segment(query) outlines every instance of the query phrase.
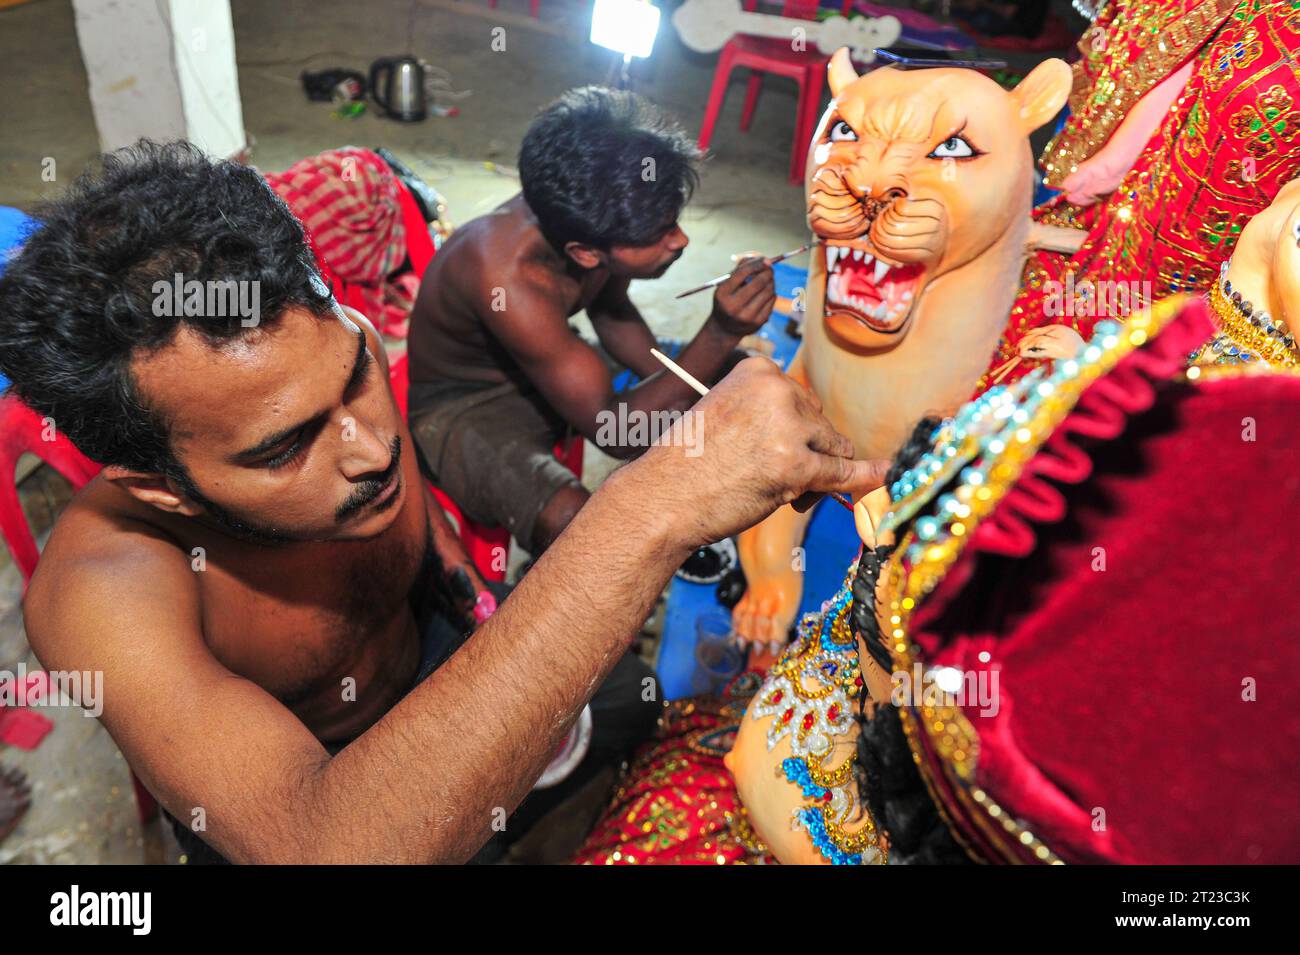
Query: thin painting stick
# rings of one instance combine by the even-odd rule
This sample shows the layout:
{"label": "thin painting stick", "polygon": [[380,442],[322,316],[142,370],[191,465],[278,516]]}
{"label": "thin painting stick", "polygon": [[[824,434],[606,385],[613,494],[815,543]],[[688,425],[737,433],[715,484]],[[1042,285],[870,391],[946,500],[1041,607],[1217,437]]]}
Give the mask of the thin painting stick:
{"label": "thin painting stick", "polygon": [[[700,395],[705,396],[709,393],[709,389],[688,372],[657,349],[651,348],[651,354],[673,374],[688,385]],[[854,505],[846,496],[837,492],[828,492],[831,497],[851,512],[854,512]]]}

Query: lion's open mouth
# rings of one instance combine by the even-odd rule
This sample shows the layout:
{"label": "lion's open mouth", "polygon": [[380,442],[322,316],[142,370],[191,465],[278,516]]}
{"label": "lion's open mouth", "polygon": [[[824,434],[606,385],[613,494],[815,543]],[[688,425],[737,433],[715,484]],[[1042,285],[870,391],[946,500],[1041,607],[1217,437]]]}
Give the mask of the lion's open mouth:
{"label": "lion's open mouth", "polygon": [[826,270],[826,290],[825,299],[828,310],[846,313],[874,331],[892,333],[902,328],[912,308],[915,294],[921,282],[924,271],[923,265],[892,266],[859,247],[846,243],[828,243],[824,244]]}

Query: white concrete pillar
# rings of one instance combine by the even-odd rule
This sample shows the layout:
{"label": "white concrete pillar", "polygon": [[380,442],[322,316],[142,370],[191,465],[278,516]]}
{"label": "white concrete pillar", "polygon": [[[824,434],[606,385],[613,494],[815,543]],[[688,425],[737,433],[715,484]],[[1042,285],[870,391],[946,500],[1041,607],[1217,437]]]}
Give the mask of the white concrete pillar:
{"label": "white concrete pillar", "polygon": [[234,157],[246,144],[239,90],[229,0],[73,0],[78,36],[89,80],[91,101],[102,150],[113,150],[145,136],[160,141],[187,139],[215,157]]}

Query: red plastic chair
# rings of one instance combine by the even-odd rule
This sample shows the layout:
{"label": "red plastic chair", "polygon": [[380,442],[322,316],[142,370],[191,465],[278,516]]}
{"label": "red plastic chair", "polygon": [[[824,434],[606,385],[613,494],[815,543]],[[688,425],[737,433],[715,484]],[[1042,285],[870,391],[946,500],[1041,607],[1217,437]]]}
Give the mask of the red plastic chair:
{"label": "red plastic chair", "polygon": [[[724,46],[717,65],[698,142],[702,149],[708,148],[725,97],[730,74],[737,66],[750,69],[740,128],[745,132],[749,128],[761,86],[763,73],[772,73],[794,79],[800,88],[790,166],[790,182],[798,185],[803,179],[808,146],[816,126],[829,58],[809,40],[805,51],[795,51],[789,39],[760,38],[740,34],[729,39]],[[810,20],[815,18],[819,5],[818,0],[785,0],[781,12],[783,17]],[[744,8],[751,12],[757,9],[758,0],[745,0]],[[843,0],[842,11],[847,16],[854,0]]]}
{"label": "red plastic chair", "polygon": [[36,567],[39,555],[36,543],[20,503],[16,483],[16,470],[21,454],[30,453],[40,458],[63,475],[77,491],[99,472],[100,466],[83,455],[69,440],[17,398],[11,396],[0,398],[0,479],[0,531],[24,579],[24,591]]}
{"label": "red plastic chair", "polygon": [[[497,582],[504,581],[511,533],[504,527],[489,527],[473,521],[465,516],[455,501],[430,481],[429,486],[439,504],[452,519],[458,530],[462,544],[484,580]],[[403,417],[407,416],[409,383],[408,355],[404,354],[390,361],[390,380],[398,408]],[[584,454],[584,445],[581,435],[572,435],[558,441],[554,449],[555,456],[577,476],[581,477]]]}
{"label": "red plastic chair", "polygon": [[[22,576],[24,592],[40,558],[36,542],[21,506],[16,483],[16,470],[22,453],[31,453],[41,459],[68,480],[74,490],[79,490],[101,470],[101,466],[87,458],[64,436],[16,397],[0,397],[0,532]],[[132,772],[131,776],[141,823],[146,824],[158,815],[158,807],[155,799]]]}

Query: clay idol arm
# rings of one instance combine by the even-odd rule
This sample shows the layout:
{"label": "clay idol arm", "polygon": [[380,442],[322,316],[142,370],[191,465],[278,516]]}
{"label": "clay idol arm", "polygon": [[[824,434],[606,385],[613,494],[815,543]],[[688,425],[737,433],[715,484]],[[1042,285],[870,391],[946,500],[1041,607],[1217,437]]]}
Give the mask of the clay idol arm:
{"label": "clay idol arm", "polygon": [[1139,100],[1103,148],[1062,181],[1061,188],[1069,202],[1083,207],[1095,203],[1116,190],[1160,125],[1174,100],[1182,92],[1193,70],[1194,62],[1190,61]]}
{"label": "clay idol arm", "polygon": [[1027,249],[1031,252],[1040,250],[1057,252],[1069,255],[1077,253],[1086,238],[1086,234],[1083,230],[1047,225],[1035,222],[1031,224],[1027,242]]}

